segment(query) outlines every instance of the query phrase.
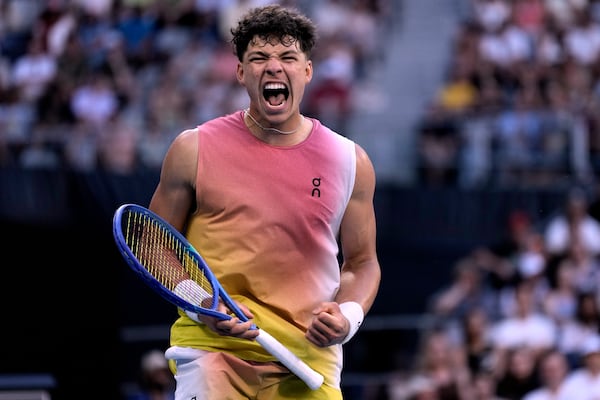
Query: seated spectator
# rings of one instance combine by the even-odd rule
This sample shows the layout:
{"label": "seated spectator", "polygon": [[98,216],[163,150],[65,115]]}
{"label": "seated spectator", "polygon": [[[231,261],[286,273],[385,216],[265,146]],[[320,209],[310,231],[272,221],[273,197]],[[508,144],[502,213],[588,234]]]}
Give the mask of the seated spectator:
{"label": "seated spectator", "polygon": [[600,259],[595,255],[591,253],[579,239],[576,239],[569,247],[565,256],[560,259],[560,264],[568,268],[572,275],[572,283],[576,291],[585,292],[597,292],[600,288]]}
{"label": "seated spectator", "polygon": [[491,323],[487,314],[483,308],[473,308],[464,317],[460,332],[461,336],[460,341],[464,349],[467,365],[472,375],[475,376],[486,370],[493,370],[496,366],[497,361],[494,353],[494,349],[491,340]]}
{"label": "seated spectator", "polygon": [[584,345],[582,365],[568,374],[563,384],[562,392],[566,399],[571,399],[575,400],[582,399],[595,399],[600,398],[600,337],[596,334],[585,341]]}
{"label": "seated spectator", "polygon": [[139,381],[137,390],[125,396],[125,400],[174,400],[175,386],[175,380],[163,352],[159,350],[152,350],[145,353],[141,359]]}
{"label": "seated spectator", "polygon": [[575,317],[565,322],[560,326],[557,346],[568,358],[570,366],[574,367],[580,364],[581,359],[585,350],[584,346],[586,342],[600,331],[600,310],[596,298],[596,292],[584,293],[578,293]]}
{"label": "seated spectator", "polygon": [[503,399],[512,400],[521,400],[525,394],[539,387],[539,382],[536,368],[537,360],[537,356],[531,347],[525,346],[520,347],[514,347],[505,353],[505,366],[497,376],[496,395]]}
{"label": "seated spectator", "polygon": [[463,352],[461,347],[453,345],[445,332],[435,330],[427,333],[423,339],[421,350],[417,353],[417,357],[414,372],[429,379],[435,386],[439,400],[453,400],[460,399],[467,395],[470,391],[470,375]]}
{"label": "seated spectator", "polygon": [[575,240],[579,240],[582,246],[593,255],[600,255],[600,222],[593,218],[588,210],[589,202],[587,195],[581,188],[574,188],[567,193],[564,203],[564,208],[560,210],[547,222],[544,232],[546,248],[551,255],[564,255],[569,251],[569,247]]}
{"label": "seated spectator", "polygon": [[560,262],[554,272],[554,278],[552,281],[551,287],[544,299],[543,308],[545,313],[552,318],[556,322],[560,329],[565,323],[574,319],[577,309],[577,296],[578,292],[574,283],[574,271],[568,264]]}
{"label": "seated spectator", "polygon": [[501,290],[512,285],[518,277],[518,268],[513,261],[514,257],[530,242],[530,238],[532,234],[537,234],[534,223],[531,217],[528,213],[518,209],[511,210],[506,220],[506,224],[505,229],[501,232],[497,241],[489,245],[476,248],[472,254],[480,268],[485,271],[487,280],[491,288],[497,291]]}
{"label": "seated spectator", "polygon": [[473,375],[472,380],[473,389],[472,400],[506,400],[506,399],[496,396],[497,383],[496,378],[492,372],[486,370],[482,370]]}
{"label": "seated spectator", "polygon": [[19,93],[19,100],[34,104],[45,94],[48,87],[57,74],[57,63],[55,57],[44,50],[44,43],[39,39],[34,37],[29,41],[27,52],[15,61],[12,72],[14,83],[18,89]]}
{"label": "seated spectator", "polygon": [[533,307],[532,311],[539,312],[543,312],[544,308],[544,302],[550,289],[550,285],[547,275],[547,268],[548,262],[546,253],[544,247],[542,235],[535,230],[530,230],[522,240],[521,247],[512,255],[511,260],[516,268],[515,285],[509,285],[500,290],[500,310],[503,317],[515,315],[518,311],[518,298],[514,293],[519,285],[526,285],[531,287],[532,295]]}
{"label": "seated spectator", "polygon": [[70,101],[71,110],[77,121],[102,129],[118,114],[119,100],[115,89],[111,80],[105,73],[98,71],[92,71],[85,82],[75,88],[72,94]]}
{"label": "seated spectator", "polygon": [[347,121],[352,110],[352,86],[355,76],[355,59],[353,50],[343,39],[332,37],[320,56],[321,58],[316,67],[317,71],[315,75],[319,78],[312,82],[307,94],[305,108],[306,113],[323,121],[335,131],[341,134],[347,132]]}
{"label": "seated spectator", "polygon": [[552,319],[542,312],[535,309],[534,292],[534,288],[529,282],[525,281],[518,284],[515,288],[514,294],[516,305],[515,314],[502,318],[492,326],[492,342],[495,348],[502,350],[512,350],[518,348],[525,347],[534,351],[534,354],[538,354],[552,347],[556,344],[558,331],[555,323]]}
{"label": "seated spectator", "polygon": [[452,282],[447,286],[443,288],[432,296],[430,310],[436,320],[436,324],[446,330],[452,337],[456,337],[457,331],[461,330],[460,326],[463,320],[472,310],[482,308],[488,313],[495,309],[495,292],[488,288],[482,278],[482,273],[475,262],[473,258],[467,256],[457,261],[454,267]]}
{"label": "seated spectator", "polygon": [[566,399],[563,387],[564,382],[567,375],[570,371],[566,356],[559,351],[555,350],[550,350],[549,352],[542,355],[539,361],[539,372],[540,387],[525,394],[523,400],[541,400]]}

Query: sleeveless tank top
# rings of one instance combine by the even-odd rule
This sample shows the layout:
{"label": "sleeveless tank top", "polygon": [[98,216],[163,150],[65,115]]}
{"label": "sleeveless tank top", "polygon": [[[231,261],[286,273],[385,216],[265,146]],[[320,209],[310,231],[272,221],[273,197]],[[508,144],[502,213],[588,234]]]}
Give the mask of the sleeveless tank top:
{"label": "sleeveless tank top", "polygon": [[[342,363],[341,345],[319,348],[305,339],[304,334],[312,318],[312,311],[320,302],[333,300],[340,285],[340,267],[338,257],[338,233],[341,221],[353,189],[356,170],[356,156],[354,142],[334,132],[313,118],[313,129],[304,141],[294,146],[274,146],[263,142],[251,134],[243,120],[243,112],[238,112],[201,124],[197,130],[198,148],[196,191],[197,207],[187,227],[186,237],[202,256],[230,296],[250,309],[256,324],[279,340],[314,369],[324,375],[326,383],[338,387]],[[230,352],[243,359],[258,361],[275,360],[258,343],[242,339],[219,336],[205,326],[195,323],[180,311],[180,317],[171,328],[171,345]]]}

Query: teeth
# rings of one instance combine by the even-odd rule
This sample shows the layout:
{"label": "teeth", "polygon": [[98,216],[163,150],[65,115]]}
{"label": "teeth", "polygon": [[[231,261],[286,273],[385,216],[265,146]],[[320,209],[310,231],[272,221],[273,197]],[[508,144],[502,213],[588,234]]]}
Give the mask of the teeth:
{"label": "teeth", "polygon": [[266,85],[265,84],[265,89],[272,90],[281,90],[285,89],[285,85],[280,83],[270,83]]}

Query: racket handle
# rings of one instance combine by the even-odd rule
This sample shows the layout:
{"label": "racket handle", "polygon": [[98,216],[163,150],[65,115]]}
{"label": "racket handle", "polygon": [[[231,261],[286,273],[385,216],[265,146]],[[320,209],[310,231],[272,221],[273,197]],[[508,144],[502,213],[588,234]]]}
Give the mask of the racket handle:
{"label": "racket handle", "polygon": [[274,356],[293,373],[306,383],[308,387],[314,390],[318,389],[322,384],[324,380],[323,376],[311,368],[276,339],[264,330],[259,329],[259,334],[256,341]]}

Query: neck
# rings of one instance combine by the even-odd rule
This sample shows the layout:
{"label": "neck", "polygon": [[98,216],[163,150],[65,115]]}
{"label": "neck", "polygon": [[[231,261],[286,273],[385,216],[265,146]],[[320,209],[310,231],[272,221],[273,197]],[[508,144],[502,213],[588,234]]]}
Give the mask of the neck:
{"label": "neck", "polygon": [[263,131],[268,132],[274,132],[278,134],[285,135],[290,135],[295,133],[301,128],[304,121],[304,116],[300,115],[301,119],[298,125],[295,129],[287,131],[280,130],[276,128],[270,127],[266,127],[259,123],[250,113],[249,109],[244,109],[244,115],[248,117],[255,125]]}

